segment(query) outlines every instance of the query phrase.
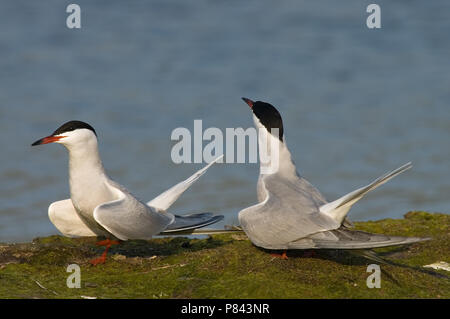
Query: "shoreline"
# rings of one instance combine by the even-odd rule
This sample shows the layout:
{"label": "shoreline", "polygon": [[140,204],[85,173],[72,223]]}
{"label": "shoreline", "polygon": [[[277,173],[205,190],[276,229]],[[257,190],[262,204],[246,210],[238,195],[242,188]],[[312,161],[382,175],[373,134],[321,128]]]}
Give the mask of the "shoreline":
{"label": "shoreline", "polygon": [[[302,251],[290,251],[286,260],[273,257],[270,253],[254,246],[244,234],[211,235],[204,239],[180,237],[155,238],[149,241],[130,241],[111,247],[106,263],[95,267],[89,264],[89,260],[99,256],[104,249],[95,245],[96,237],[72,239],[56,235],[47,237],[37,238],[28,243],[6,244],[0,242],[0,298],[82,298],[87,296],[99,298],[450,298],[450,280],[407,268],[383,264],[379,267],[390,275],[381,275],[381,288],[367,288],[366,281],[370,273],[367,267],[374,262],[346,251],[316,250],[314,254],[306,254]],[[408,212],[403,219],[385,219],[377,221],[355,222],[355,228],[364,231],[406,236],[432,237],[432,240],[405,246],[395,246],[375,249],[377,253],[387,260],[413,267],[419,267],[440,262],[450,263],[450,215],[424,212]],[[68,265],[78,264],[80,271],[80,288],[68,288],[67,283],[69,275]],[[444,270],[433,270],[449,278],[450,274]]]}

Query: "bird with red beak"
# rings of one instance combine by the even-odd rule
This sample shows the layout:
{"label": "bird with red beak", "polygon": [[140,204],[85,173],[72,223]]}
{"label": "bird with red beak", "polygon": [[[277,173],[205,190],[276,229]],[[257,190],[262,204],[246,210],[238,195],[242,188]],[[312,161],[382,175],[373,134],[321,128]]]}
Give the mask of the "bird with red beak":
{"label": "bird with red beak", "polygon": [[106,259],[106,253],[111,245],[116,243],[120,240],[141,239],[148,239],[157,234],[172,234],[189,231],[215,223],[224,217],[220,215],[215,217],[212,213],[203,213],[181,216],[173,214],[167,211],[183,192],[202,176],[211,165],[222,157],[219,157],[187,179],[177,184],[145,204],[130,193],[127,189],[110,179],[105,172],[98,150],[97,133],[91,125],[81,121],[71,121],[62,125],[50,135],[34,142],[32,146],[54,143],[62,144],[69,152],[69,176],[70,198],[52,203],[49,207],[48,212],[50,220],[63,235],[70,237],[93,236],[102,236],[107,238],[97,244],[107,247],[102,256],[93,260],[92,264],[104,263]]}
{"label": "bird with red beak", "polygon": [[[389,246],[407,244],[428,240],[428,238],[406,237],[367,233],[351,229],[351,224],[346,216],[352,206],[366,194],[411,167],[410,162],[380,177],[370,184],[347,194],[334,201],[328,202],[322,194],[310,183],[298,173],[294,162],[286,144],[282,118],[278,110],[269,103],[242,98],[252,111],[256,127],[270,136],[274,128],[279,132],[278,136],[273,136],[272,140],[277,143],[276,147],[279,151],[279,166],[277,170],[269,173],[260,172],[257,187],[258,203],[244,209],[239,212],[240,225],[254,245],[265,249],[285,251],[292,249],[366,249]],[[260,143],[263,135],[259,134]],[[286,259],[286,252],[281,256]]]}

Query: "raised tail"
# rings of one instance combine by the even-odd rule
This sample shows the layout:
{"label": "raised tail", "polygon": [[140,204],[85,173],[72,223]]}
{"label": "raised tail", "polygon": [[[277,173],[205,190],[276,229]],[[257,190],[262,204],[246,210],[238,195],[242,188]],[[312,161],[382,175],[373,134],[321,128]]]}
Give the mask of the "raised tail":
{"label": "raised tail", "polygon": [[206,166],[195,173],[187,179],[177,184],[164,192],[152,200],[148,202],[147,201],[147,205],[161,210],[167,210],[181,195],[184,192],[205,173],[208,168],[212,165],[224,157],[221,155],[213,161]]}
{"label": "raised tail", "polygon": [[391,179],[396,176],[412,167],[412,163],[410,162],[406,164],[390,172],[389,172],[378,178],[368,185],[364,187],[358,189],[347,194],[332,202],[325,204],[320,207],[320,212],[329,216],[340,223],[342,223],[345,217],[353,204],[362,198],[366,194],[371,191],[390,180]]}

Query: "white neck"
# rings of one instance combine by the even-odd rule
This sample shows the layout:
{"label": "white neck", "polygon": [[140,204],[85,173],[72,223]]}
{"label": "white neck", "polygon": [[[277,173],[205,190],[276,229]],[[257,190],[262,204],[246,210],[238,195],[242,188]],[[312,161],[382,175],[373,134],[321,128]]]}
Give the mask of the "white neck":
{"label": "white neck", "polygon": [[[283,136],[283,141],[269,133],[264,127],[259,127],[258,141],[259,145],[260,173],[262,175],[279,174],[287,177],[298,176],[294,162],[292,161],[292,157],[287,147]],[[264,144],[268,145],[266,148]]]}
{"label": "white neck", "polygon": [[105,173],[98,149],[97,140],[95,139],[89,139],[81,144],[67,145],[66,147],[69,153],[69,179],[71,192],[72,196],[75,193],[79,194],[94,191],[99,188],[103,188],[104,183],[108,180],[108,178]]}

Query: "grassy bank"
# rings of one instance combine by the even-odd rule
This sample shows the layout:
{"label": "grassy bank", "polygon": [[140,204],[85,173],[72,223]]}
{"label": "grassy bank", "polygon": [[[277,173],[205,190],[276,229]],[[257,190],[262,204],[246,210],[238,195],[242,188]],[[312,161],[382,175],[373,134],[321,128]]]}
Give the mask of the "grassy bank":
{"label": "grassy bank", "polygon": [[[73,239],[56,236],[35,239],[32,243],[16,244],[0,244],[0,298],[80,298],[84,297],[111,298],[450,298],[450,280],[411,269],[388,265],[381,265],[382,269],[390,274],[395,280],[390,279],[385,275],[381,274],[381,288],[367,289],[366,280],[369,275],[367,265],[373,262],[346,252],[318,251],[314,256],[306,255],[299,251],[290,253],[288,261],[272,257],[270,253],[254,247],[243,234],[217,235],[203,239],[191,239],[180,237],[154,239],[150,241],[131,241],[112,247],[106,264],[94,267],[89,264],[89,260],[100,255],[103,248],[95,246],[96,238]],[[395,262],[411,266],[421,266],[441,261],[450,262],[450,215],[419,212],[410,212],[402,219],[391,219],[356,223],[356,228],[365,231],[397,235],[433,237],[431,241],[400,247],[385,248],[375,250],[382,256]],[[81,271],[81,288],[67,288],[66,281],[70,274],[66,271],[69,264],[79,264]],[[449,276],[449,272],[441,270],[436,272]]]}

